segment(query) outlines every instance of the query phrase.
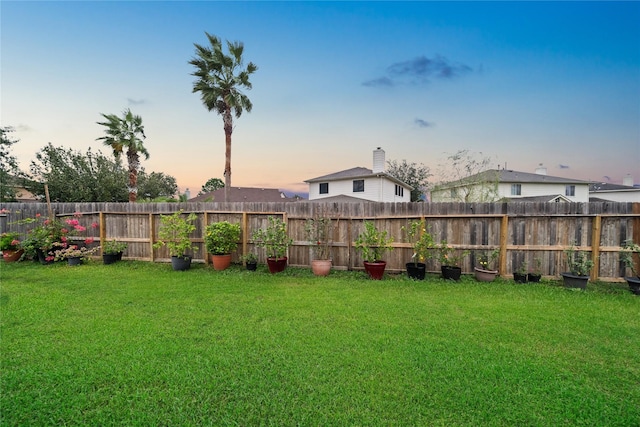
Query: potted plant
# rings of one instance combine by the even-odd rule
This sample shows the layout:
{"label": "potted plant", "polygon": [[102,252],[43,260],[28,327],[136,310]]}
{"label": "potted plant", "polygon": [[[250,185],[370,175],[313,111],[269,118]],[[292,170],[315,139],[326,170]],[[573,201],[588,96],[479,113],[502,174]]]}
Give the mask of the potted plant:
{"label": "potted plant", "polygon": [[269,215],[267,227],[256,230],[252,235],[252,238],[258,247],[262,247],[266,249],[267,264],[270,272],[275,273],[283,271],[286,267],[287,263],[287,249],[293,244],[293,240],[288,236],[286,223],[283,220]]}
{"label": "potted plant", "polygon": [[520,264],[518,268],[514,271],[513,276],[514,274],[514,280],[516,283],[520,283],[522,284],[527,283],[528,279],[528,264],[526,260],[523,260]]}
{"label": "potted plant", "polygon": [[313,258],[311,262],[311,267],[314,274],[318,276],[327,276],[330,272],[332,264],[331,253],[333,242],[333,237],[334,225],[331,218],[319,214],[312,218],[308,219],[305,223],[305,232],[313,252]]}
{"label": "potted plant", "polygon": [[257,256],[253,253],[250,252],[245,255],[241,256],[240,259],[245,265],[247,270],[251,271],[255,271],[257,268]]}
{"label": "potted plant", "polygon": [[634,253],[637,257],[640,253],[640,246],[629,239],[625,241],[620,252],[620,259],[626,268],[630,269],[633,275],[625,278],[629,286],[630,291],[636,295],[640,295],[640,274],[639,274],[634,261]]}
{"label": "potted plant", "polygon": [[81,265],[84,259],[92,255],[100,249],[100,246],[97,246],[90,248],[83,246],[71,245],[65,248],[56,250],[54,252],[55,261],[67,260],[68,265],[72,266]]}
{"label": "potted plant", "polygon": [[572,244],[568,250],[567,248],[564,252],[567,257],[569,272],[562,273],[563,281],[565,287],[570,288],[586,289],[587,283],[589,279],[589,274],[594,264],[592,260],[588,258],[586,252],[579,250]]}
{"label": "potted plant", "polygon": [[358,236],[355,242],[355,248],[361,252],[364,263],[365,270],[371,279],[378,280],[382,280],[386,266],[386,261],[381,260],[383,255],[387,250],[392,250],[393,237],[388,236],[387,231],[379,231],[372,221],[364,221],[364,230]]}
{"label": "potted plant", "polygon": [[527,281],[529,282],[536,283],[540,281],[542,276],[542,259],[539,257],[535,257],[533,261],[534,261],[534,266],[533,271],[529,272],[527,275]]}
{"label": "potted plant", "polygon": [[158,233],[159,241],[153,245],[157,249],[166,245],[169,251],[171,257],[173,270],[182,271],[190,268],[192,259],[190,252],[198,250],[197,248],[191,241],[189,236],[197,227],[193,224],[197,218],[196,213],[191,213],[185,219],[183,216],[183,211],[180,210],[171,215],[160,215],[161,222]]}
{"label": "potted plant", "polygon": [[205,246],[207,251],[212,257],[212,262],[215,270],[221,271],[229,267],[231,262],[232,254],[237,248],[241,233],[241,228],[239,224],[233,224],[226,221],[210,223],[205,230]]}
{"label": "potted plant", "polygon": [[2,256],[5,262],[14,262],[19,260],[24,252],[24,251],[21,247],[21,243],[19,239],[20,235],[16,232],[8,232],[0,234],[0,251],[2,252]]}
{"label": "potted plant", "polygon": [[442,278],[458,281],[461,275],[461,269],[460,264],[463,258],[468,255],[469,251],[460,251],[448,245],[447,240],[442,240],[437,247],[438,258],[441,266]]}
{"label": "potted plant", "polygon": [[426,265],[424,261],[433,257],[432,251],[436,246],[432,236],[423,221],[413,221],[407,229],[403,225],[402,230],[406,232],[409,241],[411,241],[413,250],[412,262],[406,263],[406,268],[408,277],[413,279],[424,280],[426,273]]}
{"label": "potted plant", "polygon": [[474,271],[476,280],[483,282],[490,282],[494,280],[498,273],[498,271],[495,264],[500,254],[500,248],[496,248],[488,253],[481,254],[478,258],[479,267],[474,267]]}
{"label": "potted plant", "polygon": [[114,239],[110,240],[107,240],[102,247],[102,251],[103,263],[107,265],[114,263],[122,259],[123,252],[127,249],[128,245],[124,242],[120,242]]}

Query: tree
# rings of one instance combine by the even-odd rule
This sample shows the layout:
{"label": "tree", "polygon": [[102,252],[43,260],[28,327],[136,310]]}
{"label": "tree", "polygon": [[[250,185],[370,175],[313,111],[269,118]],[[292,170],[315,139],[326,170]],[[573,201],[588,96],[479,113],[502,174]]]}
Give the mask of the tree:
{"label": "tree", "polygon": [[466,202],[491,202],[499,200],[498,186],[499,180],[498,171],[489,169],[492,159],[483,155],[481,152],[474,153],[469,150],[460,150],[453,154],[450,154],[447,158],[447,163],[440,166],[441,170],[442,181],[438,184],[434,190],[449,189],[449,194],[452,201]]}
{"label": "tree", "polygon": [[203,46],[194,43],[196,55],[189,63],[197,69],[191,74],[197,78],[193,85],[193,93],[200,92],[202,102],[209,112],[213,110],[222,116],[225,135],[225,166],[224,170],[225,186],[225,202],[228,201],[228,190],[231,186],[231,138],[233,130],[233,119],[232,112],[238,119],[244,111],[251,112],[252,104],[248,97],[241,92],[242,87],[251,90],[252,86],[248,77],[257,70],[257,66],[250,61],[244,69],[242,55],[245,46],[240,42],[226,42],[229,55],[223,53],[222,42],[217,36],[206,33],[210,46]]}
{"label": "tree", "polygon": [[397,161],[393,160],[387,162],[387,168],[386,172],[390,175],[411,186],[414,188],[411,192],[411,202],[421,201],[424,194],[428,188],[428,178],[432,176],[428,167],[423,164],[418,164],[414,162],[409,163],[407,160]]}
{"label": "tree", "polygon": [[51,200],[61,202],[124,202],[128,198],[126,188],[122,185],[126,180],[127,172],[120,164],[105,156],[99,150],[96,154],[89,148],[85,154],[81,152],[61,147],[55,147],[50,143],[36,153],[36,160],[32,161],[30,167],[31,173],[38,182],[32,187],[32,192],[41,198],[45,197],[44,183],[47,183]]}
{"label": "tree", "polygon": [[202,187],[202,188],[198,194],[198,196],[199,196],[206,193],[211,192],[224,187],[225,185],[223,181],[221,179],[217,178],[210,178]]}
{"label": "tree", "polygon": [[176,179],[172,176],[167,175],[161,172],[152,172],[148,174],[142,168],[138,176],[138,194],[146,200],[152,200],[162,198],[173,198],[178,190]]}
{"label": "tree", "polygon": [[135,202],[137,197],[137,178],[140,165],[140,154],[144,155],[146,160],[149,158],[149,154],[142,142],[146,137],[144,133],[144,128],[141,117],[137,115],[133,115],[130,109],[127,109],[121,118],[113,114],[108,115],[102,113],[102,116],[108,121],[96,123],[106,127],[105,131],[106,135],[96,139],[103,141],[104,145],[111,147],[118,163],[122,154],[125,149],[128,163],[128,182],[129,202]]}
{"label": "tree", "polygon": [[0,130],[0,202],[16,201],[15,180],[22,175],[19,169],[16,157],[11,154],[11,146],[20,141],[11,138],[10,133],[14,132],[13,127],[2,127]]}

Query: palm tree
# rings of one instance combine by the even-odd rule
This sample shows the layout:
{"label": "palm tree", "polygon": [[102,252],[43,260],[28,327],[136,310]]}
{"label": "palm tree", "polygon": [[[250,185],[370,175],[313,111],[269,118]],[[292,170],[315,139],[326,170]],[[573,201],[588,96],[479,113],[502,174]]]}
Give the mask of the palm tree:
{"label": "palm tree", "polygon": [[129,202],[135,202],[137,198],[137,181],[140,165],[139,154],[145,155],[145,159],[149,159],[149,154],[142,142],[146,137],[144,133],[144,128],[141,117],[137,115],[133,115],[130,109],[127,109],[121,118],[113,114],[101,114],[107,121],[96,123],[106,127],[105,132],[107,135],[96,139],[103,140],[104,145],[111,147],[117,161],[120,161],[120,157],[125,148],[128,164],[129,185],[128,183]]}
{"label": "palm tree", "polygon": [[244,69],[242,55],[245,46],[240,42],[226,42],[229,54],[223,53],[221,40],[217,37],[205,32],[209,42],[210,46],[202,46],[194,43],[197,55],[188,63],[195,67],[196,71],[191,74],[197,78],[193,85],[193,93],[200,92],[202,102],[209,111],[215,110],[223,119],[225,138],[225,167],[224,171],[225,183],[225,202],[228,201],[228,190],[231,185],[231,137],[233,130],[233,119],[232,112],[238,119],[244,111],[251,112],[252,104],[248,97],[241,92],[242,88],[251,89],[252,87],[248,77],[257,70],[257,66],[250,61]]}

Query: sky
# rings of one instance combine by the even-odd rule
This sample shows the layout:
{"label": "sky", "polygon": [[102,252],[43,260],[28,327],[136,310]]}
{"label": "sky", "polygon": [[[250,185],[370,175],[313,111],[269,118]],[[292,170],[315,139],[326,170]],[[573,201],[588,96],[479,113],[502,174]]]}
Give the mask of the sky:
{"label": "sky", "polygon": [[640,178],[640,2],[360,2],[84,1],[0,1],[0,126],[13,126],[18,143],[11,149],[24,171],[46,143],[84,151],[89,148],[111,154],[97,139],[104,135],[101,113],[119,115],[128,108],[143,119],[150,158],[141,162],[145,170],[174,175],[182,192],[188,187],[194,196],[209,178],[223,178],[225,149],[222,117],[204,107],[197,92],[192,94],[194,43],[207,45],[206,32],[245,44],[244,58],[259,66],[251,78],[253,88],[246,92],[254,109],[235,120],[232,141],[232,186],[275,188],[301,193],[308,191],[305,180],[355,167],[372,167],[373,150],[382,146],[388,160],[415,162],[429,167],[436,181],[451,154],[468,149],[478,158],[490,158],[494,166],[532,173],[542,163],[553,176],[618,183],[629,173],[638,184]]}

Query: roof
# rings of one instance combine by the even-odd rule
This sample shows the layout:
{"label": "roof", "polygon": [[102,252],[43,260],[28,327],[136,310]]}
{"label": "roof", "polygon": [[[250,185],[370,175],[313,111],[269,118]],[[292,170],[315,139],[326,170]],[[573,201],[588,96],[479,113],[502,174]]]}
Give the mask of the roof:
{"label": "roof", "polygon": [[[278,189],[268,188],[236,187],[229,187],[229,202],[271,202],[294,201],[298,198],[287,198],[283,192]],[[224,192],[224,188],[221,188],[214,191],[203,194],[190,199],[187,201],[194,202],[225,202]]]}
{"label": "roof", "polygon": [[308,201],[312,202],[327,203],[331,203],[335,202],[337,203],[348,202],[353,203],[358,202],[372,202],[371,200],[362,198],[354,197],[342,194],[340,195],[332,196],[313,199]]}
{"label": "roof", "polygon": [[573,201],[563,195],[559,194],[551,195],[532,196],[518,197],[508,198],[507,200],[511,202],[555,202],[560,201],[567,202],[571,202]]}
{"label": "roof", "polygon": [[493,182],[497,181],[501,183],[542,183],[565,184],[581,184],[588,185],[588,181],[574,179],[534,173],[523,172],[504,169],[491,169],[459,180],[443,184],[440,188],[466,184],[484,181]]}
{"label": "roof", "polygon": [[619,191],[627,192],[631,192],[640,191],[640,187],[622,185],[618,184],[605,183],[597,182],[591,182],[589,186],[589,191],[593,193],[598,192],[621,192]]}
{"label": "roof", "polygon": [[413,187],[408,184],[385,172],[379,172],[375,173],[370,169],[362,167],[355,167],[353,168],[306,180],[304,182],[308,183],[323,182],[335,181],[360,178],[384,177],[398,184],[405,186],[413,191]]}

